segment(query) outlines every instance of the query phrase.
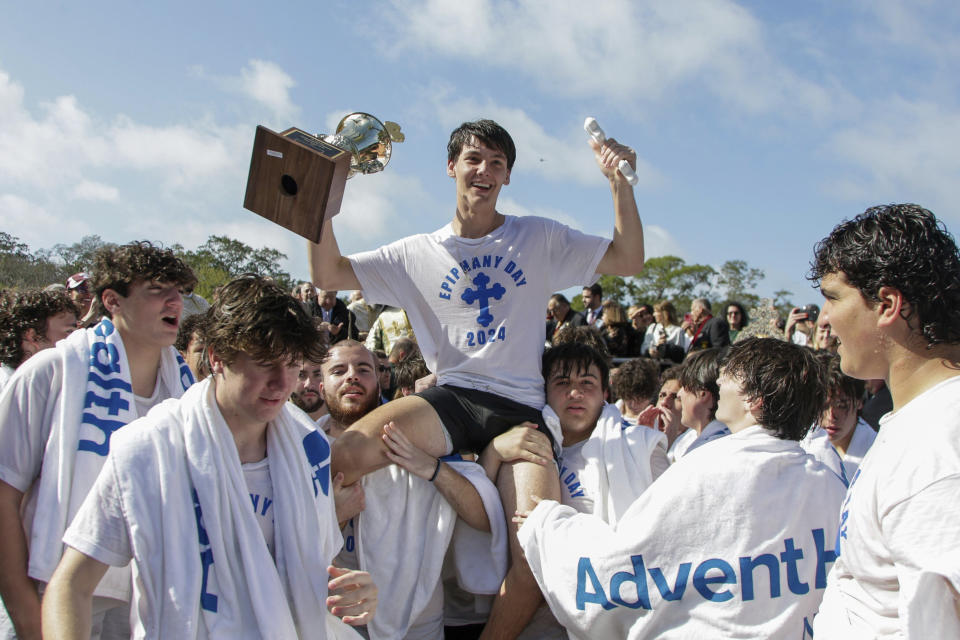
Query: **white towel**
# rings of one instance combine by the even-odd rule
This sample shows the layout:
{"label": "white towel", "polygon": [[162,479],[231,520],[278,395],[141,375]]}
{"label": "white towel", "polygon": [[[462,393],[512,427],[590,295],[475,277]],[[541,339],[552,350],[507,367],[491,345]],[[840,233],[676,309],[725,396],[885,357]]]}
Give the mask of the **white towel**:
{"label": "white towel", "polygon": [[[664,434],[644,426],[634,426],[624,422],[621,414],[614,405],[606,404],[593,431],[582,449],[582,455],[587,463],[579,478],[589,495],[594,497],[594,514],[612,525],[618,521],[643,491],[652,484],[653,480],[650,457],[656,447],[661,446],[666,452],[666,438]],[[542,412],[548,427],[559,429],[559,418],[550,406],[545,406]]]}
{"label": "white towel", "polygon": [[[363,477],[366,508],[355,518],[357,549],[360,568],[369,572],[378,586],[380,595],[376,615],[367,626],[371,640],[402,639],[425,610],[440,582],[443,561],[458,519],[453,508],[430,483],[394,464]],[[482,593],[494,592],[499,586],[506,571],[506,523],[497,491],[476,462],[447,462],[478,488],[495,533],[484,536],[478,531],[460,533],[466,537],[454,548],[461,551],[456,559],[460,580],[472,589],[488,589]],[[485,563],[486,572],[476,571]],[[442,619],[439,632],[442,637]]]}
{"label": "white towel", "polygon": [[715,441],[689,454],[672,466],[634,503],[615,526],[549,500],[538,505],[518,533],[526,556],[551,609],[573,638],[747,638],[801,637],[818,607],[834,555],[832,550],[844,487],[835,474],[801,450],[797,442],[779,440],[758,425]]}
{"label": "white towel", "polygon": [[[126,353],[119,333],[109,319],[105,318],[93,328],[76,331],[58,344],[63,363],[62,388],[60,392],[60,409],[56,424],[52,426],[44,457],[37,498],[38,506],[32,528],[29,569],[30,576],[48,580],[62,555],[62,537],[92,487],[105,461],[113,432],[138,418]],[[162,351],[159,377],[168,397],[179,398],[194,381],[190,370],[172,345]],[[125,600],[130,598],[130,573],[127,567],[112,567],[99,584],[95,594]]]}
{"label": "white towel", "polygon": [[130,471],[117,477],[131,529],[131,541],[136,567],[149,567],[149,573],[135,572],[134,606],[142,618],[133,633],[137,638],[323,638],[341,637],[328,631],[328,623],[356,638],[356,633],[326,611],[328,573],[325,569],[342,543],[330,494],[329,443],[304,414],[287,406],[267,429],[267,446],[274,497],[276,561],[271,557],[254,514],[233,437],[217,406],[211,378],[189,389],[180,401],[169,400],[154,408],[137,428],[117,434],[111,456],[116,456],[116,467]]}

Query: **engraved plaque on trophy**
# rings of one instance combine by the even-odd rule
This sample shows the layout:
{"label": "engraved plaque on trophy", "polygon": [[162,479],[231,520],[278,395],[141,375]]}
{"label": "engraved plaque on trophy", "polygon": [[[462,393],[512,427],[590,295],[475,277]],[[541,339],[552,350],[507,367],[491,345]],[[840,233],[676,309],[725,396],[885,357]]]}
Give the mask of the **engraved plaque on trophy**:
{"label": "engraved plaque on trophy", "polygon": [[324,221],[339,212],[347,179],[358,173],[376,173],[384,169],[392,154],[392,143],[405,140],[398,124],[389,121],[385,123],[366,113],[353,113],[342,119],[333,135],[313,135],[297,128],[291,128],[279,133],[257,126],[244,203],[244,207],[314,242],[319,242]]}

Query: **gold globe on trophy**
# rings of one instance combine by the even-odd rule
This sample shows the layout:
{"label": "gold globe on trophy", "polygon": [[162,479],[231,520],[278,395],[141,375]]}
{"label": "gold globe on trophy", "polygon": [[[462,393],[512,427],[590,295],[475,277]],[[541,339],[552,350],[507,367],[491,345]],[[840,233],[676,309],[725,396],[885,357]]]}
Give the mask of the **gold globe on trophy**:
{"label": "gold globe on trophy", "polygon": [[314,242],[319,242],[324,221],[339,213],[346,181],[358,173],[368,174],[382,172],[391,157],[393,143],[403,142],[404,136],[396,122],[383,122],[370,114],[358,112],[343,117],[332,135],[312,135],[298,128],[290,128],[278,134],[261,126],[257,126],[244,203],[244,207]]}

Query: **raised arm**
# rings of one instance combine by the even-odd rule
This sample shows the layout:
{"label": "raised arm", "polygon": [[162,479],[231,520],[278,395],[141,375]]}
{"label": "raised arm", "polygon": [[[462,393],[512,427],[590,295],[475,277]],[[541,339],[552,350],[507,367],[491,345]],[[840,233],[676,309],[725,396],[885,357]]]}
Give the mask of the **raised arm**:
{"label": "raised arm", "polygon": [[391,461],[417,476],[432,482],[437,490],[454,509],[459,517],[472,527],[480,531],[491,532],[490,522],[482,498],[477,490],[470,481],[447,464],[419,449],[405,437],[403,433],[391,423],[385,425],[383,438],[388,448],[387,456]]}
{"label": "raised arm", "polygon": [[341,255],[333,230],[332,219],[328,218],[324,223],[320,243],[308,242],[308,254],[312,283],[323,290],[355,290],[361,287],[349,259]]}
{"label": "raised arm", "polygon": [[608,178],[613,198],[614,212],[614,231],[613,238],[597,269],[600,274],[627,276],[637,275],[643,269],[645,258],[643,229],[632,187],[617,169],[620,160],[625,159],[635,168],[636,164],[636,155],[634,151],[610,138],[601,146],[591,138],[589,142],[594,151],[596,160],[603,174]]}

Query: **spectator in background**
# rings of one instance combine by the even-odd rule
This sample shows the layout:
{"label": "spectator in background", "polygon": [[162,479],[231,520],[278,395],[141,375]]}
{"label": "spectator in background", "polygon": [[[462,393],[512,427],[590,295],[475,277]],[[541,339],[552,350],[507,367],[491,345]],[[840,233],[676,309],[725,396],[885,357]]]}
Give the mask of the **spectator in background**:
{"label": "spectator in background", "polygon": [[344,339],[349,338],[353,340],[358,340],[359,334],[355,316],[337,296],[337,290],[320,290],[318,299],[320,310],[320,315],[330,335],[330,344],[332,345]]}
{"label": "spectator in background", "polygon": [[637,424],[641,413],[652,405],[659,383],[658,367],[655,362],[644,358],[634,358],[620,365],[615,380],[611,379],[612,393],[618,398],[617,405],[624,419],[633,424]]}
{"label": "spectator in background", "polygon": [[305,357],[299,371],[297,383],[291,395],[291,401],[317,423],[324,416],[328,414],[328,409],[324,400],[322,385],[322,360],[326,352],[326,347],[323,347],[318,354],[312,358]]}
{"label": "spectator in background", "polygon": [[85,272],[79,272],[67,278],[66,285],[67,293],[77,308],[78,314],[78,326],[85,326],[92,317],[92,310],[91,308],[93,297],[89,282],[91,278],[89,274]]}
{"label": "spectator in background", "polygon": [[655,323],[648,328],[641,346],[642,355],[660,359],[668,359],[678,363],[682,361],[690,345],[690,338],[679,324],[676,315],[676,310],[673,304],[665,299],[653,305]]}
{"label": "spectator in background", "polygon": [[584,287],[582,293],[582,300],[585,308],[584,312],[585,320],[587,325],[597,329],[601,328],[603,323],[602,316],[602,296],[603,292],[601,286],[598,282],[591,285]]}
{"label": "spectator in background", "polygon": [[819,315],[819,307],[813,304],[809,304],[804,307],[793,308],[787,319],[784,331],[785,338],[795,344],[806,346],[812,343],[813,335]]}
{"label": "spectator in background", "polygon": [[430,374],[430,372],[418,351],[401,360],[395,367],[395,374],[398,397],[408,396],[415,392],[415,385],[416,381]]}
{"label": "spectator in background", "polygon": [[641,337],[645,335],[648,329],[654,322],[654,307],[645,303],[643,304],[630,306],[627,311],[627,316],[633,327]]}
{"label": "spectator in background", "polygon": [[839,343],[836,337],[832,333],[832,329],[829,323],[827,323],[822,315],[818,320],[813,335],[812,348],[817,351],[822,350],[829,351],[833,353],[837,353],[839,347]]}
{"label": "spectator in background", "polygon": [[826,403],[820,414],[816,425],[801,442],[804,448],[849,483],[876,437],[876,432],[859,416],[863,405],[864,381],[849,377],[842,372],[839,355],[823,352],[817,355],[826,375]]}
{"label": "spectator in background", "polygon": [[0,299],[0,389],[18,366],[41,350],[53,347],[58,341],[66,337],[77,328],[78,308],[65,293],[34,289],[27,289],[17,292],[9,292]]}
{"label": "spectator in background", "polygon": [[390,353],[394,346],[395,342],[403,338],[414,338],[414,333],[405,310],[395,307],[385,306],[373,323],[365,341],[365,345],[369,350]]}
{"label": "spectator in background", "polygon": [[681,388],[680,379],[682,365],[675,365],[663,371],[660,377],[660,387],[657,397],[656,405],[659,411],[653,426],[665,434],[667,439],[668,457],[671,463],[676,461],[676,453],[674,449],[674,445],[687,429],[682,423],[682,407],[679,394]]}
{"label": "spectator in background", "polygon": [[601,334],[608,347],[609,352],[615,357],[632,357],[639,349],[639,342],[637,333],[629,322],[622,308],[616,301],[607,300],[602,303],[601,326]]}
{"label": "spectator in background", "polygon": [[586,323],[586,319],[582,313],[572,310],[569,300],[562,294],[556,293],[549,299],[547,307],[548,319],[546,327],[546,342],[552,345],[558,332],[566,327],[577,327],[582,326]]}
{"label": "spectator in background", "polygon": [[195,281],[184,286],[183,291],[181,292],[183,303],[183,313],[181,318],[181,322],[192,316],[205,313],[210,307],[210,303],[198,294],[194,292],[197,282]]}
{"label": "spectator in background", "polygon": [[361,339],[365,339],[377,315],[376,310],[365,301],[363,297],[363,291],[356,290],[351,294],[349,303],[346,307],[354,314]]}
{"label": "spectator in background", "polygon": [[298,293],[295,297],[300,300],[304,307],[311,316],[318,317],[322,316],[317,298],[317,289],[310,283],[305,281],[300,283]]}
{"label": "spectator in background", "polygon": [[712,316],[710,301],[704,298],[697,298],[691,302],[690,319],[689,324],[685,322],[685,330],[690,336],[690,343],[689,352],[697,351],[712,348],[724,347],[730,344],[729,326],[726,319]]}
{"label": "spectator in background", "polygon": [[210,374],[209,365],[205,356],[204,349],[203,327],[206,314],[195,314],[182,321],[179,328],[177,340],[174,345],[184,359],[197,381],[201,381]]}
{"label": "spectator in background", "polygon": [[689,434],[684,434],[683,439],[678,439],[674,454],[677,459],[718,438],[729,435],[730,431],[724,423],[716,419],[716,414],[719,398],[718,380],[721,363],[725,350],[719,349],[706,349],[687,357],[680,374],[681,421],[683,426],[691,430]]}
{"label": "spectator in background", "polygon": [[376,367],[377,371],[382,404],[394,398],[395,393],[393,378],[393,365],[388,354],[381,350],[373,351],[377,363]]}
{"label": "spectator in background", "polygon": [[726,305],[726,319],[729,326],[729,337],[731,344],[735,341],[739,332],[749,324],[749,316],[743,305],[740,302],[732,301]]}

